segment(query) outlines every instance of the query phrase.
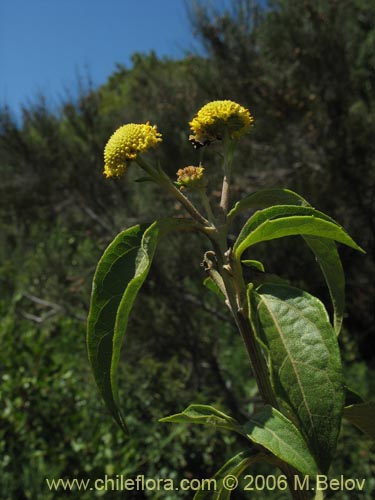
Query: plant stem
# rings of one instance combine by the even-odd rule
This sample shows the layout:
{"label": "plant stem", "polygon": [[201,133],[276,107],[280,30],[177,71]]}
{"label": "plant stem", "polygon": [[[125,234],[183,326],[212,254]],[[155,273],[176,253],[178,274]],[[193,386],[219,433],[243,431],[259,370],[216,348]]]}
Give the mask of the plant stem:
{"label": "plant stem", "polygon": [[[207,270],[227,298],[227,303],[243,340],[248,354],[254,377],[258,386],[261,397],[265,403],[277,408],[278,403],[270,381],[270,377],[265,359],[260,346],[256,339],[250,323],[247,300],[247,289],[242,273],[241,262],[236,259],[227,245],[228,226],[226,221],[229,204],[229,196],[231,165],[235,144],[227,136],[224,159],[224,175],[220,205],[222,226],[218,226],[209,201],[205,192],[201,191],[202,200],[209,220],[207,220],[173,183],[161,168],[155,168],[138,156],[136,161],[156,183],[164,187],[173,197],[179,201],[193,218],[203,226],[204,231],[211,240],[216,252],[205,252],[216,257],[217,270],[213,267],[213,263],[206,254],[205,261],[208,265]],[[294,468],[283,462],[276,463],[286,475],[293,500],[308,500],[308,492],[294,489],[294,478],[298,473]]]}
{"label": "plant stem", "polygon": [[[242,275],[239,275],[237,268],[228,256],[229,254],[228,250],[223,251],[223,245],[219,245],[216,251],[218,259],[219,271],[222,277],[227,294],[229,306],[231,312],[245,345],[249,358],[253,373],[259,389],[260,394],[265,404],[269,404],[276,408],[278,404],[271,385],[267,365],[259,344],[256,340],[247,314],[248,310],[247,303],[244,303],[246,299],[246,290]],[[229,268],[231,273],[227,272]]]}
{"label": "plant stem", "polygon": [[253,369],[254,375],[258,385],[260,393],[264,402],[278,409],[278,404],[273,390],[270,381],[267,365],[263,354],[250,326],[248,319],[244,317],[242,311],[238,311],[236,315],[237,316],[236,323],[243,339]]}
{"label": "plant stem", "polygon": [[[256,339],[250,323],[246,295],[246,286],[244,282],[240,262],[236,262],[226,247],[226,235],[227,229],[224,225],[222,230],[216,232],[217,238],[214,244],[219,270],[226,292],[229,307],[245,345],[247,351],[254,376],[259,389],[260,394],[265,404],[269,404],[275,408],[279,407],[277,400],[270,381],[270,377],[266,361],[259,344]],[[291,495],[294,500],[308,500],[310,496],[306,490],[295,489],[295,476],[299,475],[298,471],[285,462],[277,464],[286,475]]]}
{"label": "plant stem", "polygon": [[209,225],[209,222],[196,208],[184,194],[169,180],[169,182],[162,183],[167,189],[169,193],[179,201],[196,221],[205,226]]}
{"label": "plant stem", "polygon": [[221,196],[220,205],[222,220],[225,224],[229,206],[230,187],[232,164],[234,152],[237,142],[236,140],[231,138],[228,134],[226,134],[223,141],[224,152],[224,156],[223,169],[224,173]]}
{"label": "plant stem", "polygon": [[200,192],[201,198],[208,220],[212,225],[214,227],[215,227],[217,222],[212,210],[211,204],[207,196],[205,189],[200,189],[199,192]]}
{"label": "plant stem", "polygon": [[228,212],[229,202],[229,195],[230,177],[228,173],[224,175],[221,197],[220,206],[222,213],[223,219],[225,220]]}
{"label": "plant stem", "polygon": [[209,224],[208,220],[203,216],[183,193],[177,188],[166,174],[160,169],[156,169],[142,158],[137,156],[136,161],[141,168],[146,171],[155,182],[163,187],[175,198],[181,203],[192,217],[198,222],[204,226],[210,225]]}

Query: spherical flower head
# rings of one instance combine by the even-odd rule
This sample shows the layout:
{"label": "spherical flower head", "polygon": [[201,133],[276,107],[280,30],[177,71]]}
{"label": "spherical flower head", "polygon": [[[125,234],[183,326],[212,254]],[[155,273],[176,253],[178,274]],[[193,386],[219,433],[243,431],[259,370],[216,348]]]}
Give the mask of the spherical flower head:
{"label": "spherical flower head", "polygon": [[182,188],[186,187],[199,189],[206,186],[206,179],[202,176],[204,176],[204,169],[202,166],[196,167],[198,166],[187,166],[177,171],[177,184]]}
{"label": "spherical flower head", "polygon": [[193,119],[189,124],[194,134],[191,138],[192,141],[202,145],[209,143],[215,140],[220,140],[224,138],[226,134],[232,139],[237,139],[245,133],[249,129],[253,122],[253,117],[247,109],[235,102],[228,100],[217,100],[209,103],[202,107]]}
{"label": "spherical flower head", "polygon": [[104,174],[107,178],[112,177],[116,177],[124,175],[129,162],[136,159],[139,154],[156,145],[157,143],[162,141],[162,136],[157,130],[156,126],[151,126],[148,121],[146,124],[136,124],[132,123],[124,125],[117,129],[106,144],[104,152]]}

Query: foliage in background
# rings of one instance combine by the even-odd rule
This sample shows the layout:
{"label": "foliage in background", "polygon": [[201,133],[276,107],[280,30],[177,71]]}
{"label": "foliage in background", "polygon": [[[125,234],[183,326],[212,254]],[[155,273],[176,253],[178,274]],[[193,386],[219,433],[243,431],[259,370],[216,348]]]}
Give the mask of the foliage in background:
{"label": "foliage in background", "polygon": [[[191,401],[216,403],[236,417],[245,405],[250,413],[254,400],[254,386],[242,387],[240,375],[247,361],[239,355],[235,368],[228,357],[234,348],[241,352],[240,340],[232,340],[230,319],[218,312],[217,302],[194,284],[204,277],[198,263],[204,249],[193,236],[188,246],[176,236],[157,256],[138,306],[148,312],[137,316],[126,358],[133,359],[124,378],[124,393],[133,395],[125,411],[136,416],[130,423],[132,439],[119,445],[122,439],[95,395],[95,388],[85,360],[84,326],[93,271],[99,255],[117,231],[133,224],[136,216],[151,221],[155,210],[168,216],[181,210],[147,184],[128,187],[141,174],[135,171],[126,183],[102,180],[102,149],[109,135],[125,121],[154,121],[169,140],[162,161],[171,175],[198,157],[187,140],[188,129],[181,128],[201,105],[212,99],[229,98],[251,107],[256,123],[251,141],[242,148],[252,153],[235,161],[250,165],[236,185],[237,194],[265,186],[292,187],[342,223],[367,252],[366,259],[341,249],[350,287],[356,291],[349,297],[341,342],[345,362],[350,368],[352,386],[365,396],[374,394],[374,341],[373,333],[374,261],[375,112],[374,5],[368,1],[274,1],[267,12],[248,0],[240,0],[227,12],[214,12],[208,3],[198,3],[191,15],[197,35],[205,48],[204,55],[188,55],[180,61],[160,60],[154,55],[135,55],[131,70],[120,66],[104,86],[96,90],[84,85],[77,98],[68,100],[56,114],[41,100],[24,109],[22,124],[17,124],[5,109],[0,114],[0,201],[1,371],[0,449],[2,458],[0,486],[6,498],[57,498],[46,490],[43,477],[101,477],[106,473],[172,477],[210,477],[220,456],[224,463],[234,445],[224,433],[184,428],[172,441],[170,430],[155,422],[162,416],[179,410]],[[343,445],[334,461],[333,474],[367,478],[374,474],[375,453],[360,435],[343,427]],[[301,269],[312,271],[302,285],[325,300],[327,295],[309,254],[301,248],[298,259],[289,259],[289,242],[276,242],[266,253],[267,267],[277,273],[287,265],[290,279],[302,274]],[[179,294],[172,290],[168,281],[159,279],[166,269],[179,278]],[[193,274],[187,275],[186,256],[198,262]],[[190,442],[207,451],[201,458],[190,446]],[[177,326],[176,317],[184,318],[182,331]],[[205,314],[197,314],[197,304],[203,304]],[[233,387],[237,398],[232,398],[227,387]],[[216,317],[215,328],[206,326]],[[215,149],[204,154],[215,157]],[[173,308],[176,316],[166,314]],[[193,334],[199,332],[199,344]]]}

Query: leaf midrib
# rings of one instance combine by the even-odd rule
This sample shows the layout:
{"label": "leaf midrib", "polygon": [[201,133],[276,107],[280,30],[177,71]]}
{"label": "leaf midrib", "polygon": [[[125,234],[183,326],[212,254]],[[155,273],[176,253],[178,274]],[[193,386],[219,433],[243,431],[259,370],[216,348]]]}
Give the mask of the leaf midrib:
{"label": "leaf midrib", "polygon": [[290,351],[285,342],[284,336],[281,331],[279,327],[274,315],[270,308],[267,305],[262,296],[260,296],[260,302],[258,306],[258,310],[261,303],[265,306],[270,315],[279,334],[285,350],[290,358],[292,367],[298,382],[298,386],[302,395],[305,406],[308,413],[310,422],[315,434],[315,427],[311,412],[309,407],[307,403],[306,396],[302,386],[298,372],[295,365],[296,361],[291,355]]}
{"label": "leaf midrib", "polygon": [[[308,468],[309,464],[309,463],[305,461],[304,457],[299,452],[298,454],[294,448],[290,446],[288,442],[281,439],[273,430],[268,428],[263,428],[275,438],[276,438],[276,441],[283,444],[284,447],[289,449],[296,458],[297,456],[299,461],[300,459]],[[260,422],[255,419],[250,418],[250,420],[249,421],[254,423],[255,425],[259,427],[259,423]]]}

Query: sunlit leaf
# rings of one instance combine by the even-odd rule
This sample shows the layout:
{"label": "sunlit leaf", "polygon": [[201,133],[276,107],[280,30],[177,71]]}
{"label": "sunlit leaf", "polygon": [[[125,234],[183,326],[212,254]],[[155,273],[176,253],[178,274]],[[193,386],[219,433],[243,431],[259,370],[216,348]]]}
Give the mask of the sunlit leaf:
{"label": "sunlit leaf", "polygon": [[341,260],[335,242],[329,239],[319,237],[305,236],[303,238],[314,254],[324,276],[330,293],[334,314],[334,319],[333,323],[336,336],[340,333],[343,320],[345,304],[345,278]]}
{"label": "sunlit leaf", "polygon": [[261,272],[265,272],[264,266],[262,262],[255,260],[242,260],[241,263],[243,265],[246,267],[251,267],[249,268],[255,269]]}
{"label": "sunlit leaf", "polygon": [[297,422],[322,471],[327,471],[336,447],[344,400],[344,388],[342,370],[338,344],[324,306],[318,299],[303,291],[286,285],[268,284],[253,290],[249,286],[249,306],[251,322],[258,338],[267,351],[273,384],[277,396]]}
{"label": "sunlit leaf", "polygon": [[304,474],[313,474],[317,473],[317,466],[303,437],[295,425],[277,410],[267,405],[260,411],[254,415],[243,425],[239,424],[236,420],[222,412],[210,406],[202,405],[191,405],[181,413],[160,419],[161,422],[184,423],[207,425],[214,427],[236,432],[244,436],[252,442],[262,446],[271,452],[274,456],[291,465]]}
{"label": "sunlit leaf", "polygon": [[[302,237],[314,254],[317,261],[323,273],[329,290],[333,306],[334,320],[333,322],[336,335],[340,333],[343,319],[345,300],[345,279],[340,257],[337,250],[335,241],[326,238],[302,235]],[[230,214],[234,216],[248,208],[265,208],[275,204],[280,205],[284,204],[289,205],[305,206],[309,207],[310,205],[307,201],[295,192],[285,189],[266,189],[253,193],[236,204]]]}
{"label": "sunlit leaf", "polygon": [[220,298],[220,299],[225,300],[225,296],[223,292],[214,280],[209,276],[205,278],[203,282],[204,286],[211,291]]}
{"label": "sunlit leaf", "polygon": [[292,235],[315,236],[331,239],[345,244],[357,250],[363,251],[340,226],[324,214],[309,207],[280,205],[280,206],[271,207],[257,212],[250,218],[243,228],[234,245],[234,250],[236,257],[240,259],[243,252],[248,248],[258,243]]}
{"label": "sunlit leaf", "polygon": [[101,395],[116,421],[122,429],[126,430],[125,422],[118,403],[117,371],[123,337],[127,329],[129,316],[136,297],[149,271],[158,241],[165,235],[173,231],[189,230],[194,232],[199,228],[193,221],[186,219],[165,219],[154,223],[149,226],[135,226],[120,233],[107,248],[99,262],[94,276],[90,308],[87,329],[87,345],[89,360]]}
{"label": "sunlit leaf", "polygon": [[240,213],[250,208],[261,208],[276,205],[292,205],[309,206],[309,203],[302,197],[293,191],[286,189],[264,189],[252,193],[236,203],[232,209],[228,212],[228,219],[231,220]]}

